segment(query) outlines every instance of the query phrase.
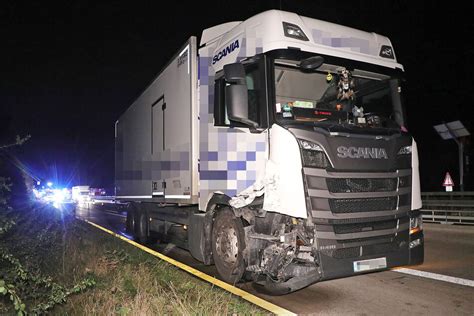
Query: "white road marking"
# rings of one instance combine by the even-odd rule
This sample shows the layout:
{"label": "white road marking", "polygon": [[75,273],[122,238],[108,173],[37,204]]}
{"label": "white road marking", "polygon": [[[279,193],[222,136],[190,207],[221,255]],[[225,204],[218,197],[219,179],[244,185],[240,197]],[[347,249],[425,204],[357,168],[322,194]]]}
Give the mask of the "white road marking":
{"label": "white road marking", "polygon": [[426,278],[443,281],[458,284],[467,286],[474,287],[474,281],[472,280],[454,277],[428,272],[417,270],[405,268],[398,268],[396,269],[392,269],[392,271],[408,274]]}

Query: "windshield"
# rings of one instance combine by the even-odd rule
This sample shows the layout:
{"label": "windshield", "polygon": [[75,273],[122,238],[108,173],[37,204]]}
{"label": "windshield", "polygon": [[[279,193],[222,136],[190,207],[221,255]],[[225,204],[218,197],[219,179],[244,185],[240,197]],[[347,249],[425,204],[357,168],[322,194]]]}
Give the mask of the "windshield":
{"label": "windshield", "polygon": [[400,85],[399,80],[385,75],[356,69],[352,71],[341,66],[324,64],[314,72],[304,72],[296,66],[296,62],[280,61],[275,61],[275,87],[276,97],[275,108],[277,120],[283,123],[327,122],[342,124],[351,124],[363,127],[374,128],[404,128],[403,115],[400,94]]}

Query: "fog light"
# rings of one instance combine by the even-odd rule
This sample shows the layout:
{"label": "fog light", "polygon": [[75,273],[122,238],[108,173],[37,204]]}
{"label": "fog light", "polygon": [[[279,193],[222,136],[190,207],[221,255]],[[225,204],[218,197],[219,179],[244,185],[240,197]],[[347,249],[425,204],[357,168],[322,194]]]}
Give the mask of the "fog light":
{"label": "fog light", "polygon": [[420,239],[417,239],[412,241],[409,243],[410,250],[411,249],[415,247],[420,245],[421,244],[421,240]]}

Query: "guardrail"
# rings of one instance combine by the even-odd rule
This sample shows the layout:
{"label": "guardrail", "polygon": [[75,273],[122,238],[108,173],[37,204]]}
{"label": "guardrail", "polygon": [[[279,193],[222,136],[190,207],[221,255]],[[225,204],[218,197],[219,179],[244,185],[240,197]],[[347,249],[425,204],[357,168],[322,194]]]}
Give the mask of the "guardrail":
{"label": "guardrail", "polygon": [[123,201],[116,200],[115,196],[90,196],[90,200],[86,202],[88,207],[93,204],[95,205],[99,205],[103,206],[108,204],[109,205],[111,204],[117,206],[123,206],[127,204],[126,202],[121,202]]}
{"label": "guardrail", "polygon": [[422,213],[424,222],[430,222],[450,224],[474,225],[474,192],[422,192]]}
{"label": "guardrail", "polygon": [[93,202],[97,202],[106,203],[115,203],[115,196],[90,196],[90,200]]}

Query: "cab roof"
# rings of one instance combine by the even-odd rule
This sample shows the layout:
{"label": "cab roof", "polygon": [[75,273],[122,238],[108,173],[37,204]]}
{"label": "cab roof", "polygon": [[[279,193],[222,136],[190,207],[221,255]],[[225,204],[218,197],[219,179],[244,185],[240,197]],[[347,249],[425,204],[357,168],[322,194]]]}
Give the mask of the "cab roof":
{"label": "cab roof", "polygon": [[[374,64],[391,68],[398,68],[403,70],[403,66],[397,62],[395,53],[390,40],[385,36],[371,32],[367,32],[337,24],[302,16],[289,12],[277,10],[269,10],[256,15],[244,21],[231,22],[215,26],[204,30],[201,37],[201,46],[210,46],[215,47],[214,54],[225,51],[227,47],[236,41],[240,40],[238,56],[244,56],[249,57],[261,52],[290,48],[299,49],[303,51],[349,59]],[[299,38],[290,36],[284,26],[292,28],[299,28],[307,39]],[[229,58],[221,64],[235,61]],[[216,67],[220,68],[218,62]]]}

